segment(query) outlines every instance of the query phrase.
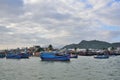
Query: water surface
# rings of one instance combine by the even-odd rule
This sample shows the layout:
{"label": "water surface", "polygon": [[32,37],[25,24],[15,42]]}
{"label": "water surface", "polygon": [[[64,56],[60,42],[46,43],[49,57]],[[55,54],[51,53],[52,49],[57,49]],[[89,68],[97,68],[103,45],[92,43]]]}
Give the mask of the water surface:
{"label": "water surface", "polygon": [[0,59],[0,80],[120,80],[120,56],[111,57],[108,59],[94,59],[93,56],[79,56],[79,58],[77,59],[71,59],[71,61],[70,62],[50,61],[40,61],[42,60],[38,57],[31,57],[28,59],[23,59],[19,60],[13,59],[4,59],[6,58]]}

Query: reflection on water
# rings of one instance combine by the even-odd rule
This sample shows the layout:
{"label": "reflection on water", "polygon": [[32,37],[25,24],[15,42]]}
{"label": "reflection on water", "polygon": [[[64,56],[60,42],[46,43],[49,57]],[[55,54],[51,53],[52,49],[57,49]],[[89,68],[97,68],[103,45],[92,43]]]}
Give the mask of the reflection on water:
{"label": "reflection on water", "polygon": [[79,58],[77,59],[71,59],[71,61],[64,62],[58,61],[41,61],[39,57],[30,57],[30,59],[23,59],[19,60],[11,59],[0,59],[0,80],[119,80],[120,76],[120,56],[112,57],[108,58],[110,59],[105,59],[99,60],[101,59],[95,59],[91,56],[79,56]]}

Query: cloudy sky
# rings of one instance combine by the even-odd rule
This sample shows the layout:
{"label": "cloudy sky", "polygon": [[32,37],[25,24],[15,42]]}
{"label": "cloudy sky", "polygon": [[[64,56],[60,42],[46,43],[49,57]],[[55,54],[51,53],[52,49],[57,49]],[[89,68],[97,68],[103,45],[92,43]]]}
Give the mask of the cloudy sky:
{"label": "cloudy sky", "polygon": [[65,45],[73,43],[78,43],[82,40],[99,40],[111,42],[120,42],[120,0],[0,0],[0,49],[9,48],[13,48],[25,46],[39,45],[43,46],[43,47],[48,45],[51,44],[55,47],[62,47]]}

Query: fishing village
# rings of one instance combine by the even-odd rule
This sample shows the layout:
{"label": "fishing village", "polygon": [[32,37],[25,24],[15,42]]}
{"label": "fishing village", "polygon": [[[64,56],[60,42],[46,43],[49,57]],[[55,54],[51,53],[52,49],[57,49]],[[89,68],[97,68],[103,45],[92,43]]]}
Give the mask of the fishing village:
{"label": "fishing village", "polygon": [[51,61],[70,61],[70,58],[78,58],[78,56],[93,56],[94,58],[103,59],[109,58],[109,56],[116,56],[120,55],[120,47],[113,48],[113,47],[106,48],[100,49],[90,49],[92,48],[86,49],[81,48],[83,49],[81,49],[76,47],[70,48],[64,48],[66,47],[59,49],[57,49],[53,47],[54,46],[50,44],[50,45],[47,46],[49,47],[42,47],[38,45],[32,47],[18,48],[14,49],[2,50],[0,52],[0,58],[13,59],[19,59],[28,58],[29,60],[29,57],[40,57],[41,59],[42,60],[49,61],[53,60]]}

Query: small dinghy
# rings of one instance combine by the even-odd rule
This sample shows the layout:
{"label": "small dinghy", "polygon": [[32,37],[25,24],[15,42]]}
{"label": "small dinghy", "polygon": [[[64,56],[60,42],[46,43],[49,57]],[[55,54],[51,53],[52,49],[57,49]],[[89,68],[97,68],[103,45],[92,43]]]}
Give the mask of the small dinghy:
{"label": "small dinghy", "polygon": [[75,55],[71,54],[70,53],[70,58],[78,58],[78,55],[74,54]]}
{"label": "small dinghy", "polygon": [[94,57],[94,58],[99,59],[105,59],[109,58],[109,55],[97,55],[95,56]]}

